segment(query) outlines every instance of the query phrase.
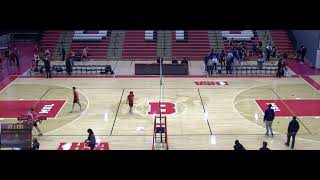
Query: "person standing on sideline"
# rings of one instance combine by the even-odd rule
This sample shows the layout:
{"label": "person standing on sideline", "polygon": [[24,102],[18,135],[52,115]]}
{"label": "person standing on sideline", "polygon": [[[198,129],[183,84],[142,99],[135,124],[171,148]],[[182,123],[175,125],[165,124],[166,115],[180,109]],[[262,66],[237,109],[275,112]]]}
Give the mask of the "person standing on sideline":
{"label": "person standing on sideline", "polygon": [[281,76],[285,76],[285,70],[287,70],[287,68],[283,60],[281,58],[278,63],[277,76],[278,77],[280,78]]}
{"label": "person standing on sideline", "polygon": [[51,67],[49,59],[48,61],[48,57],[49,56],[45,55],[44,62],[46,73],[46,78],[52,78],[51,75]]}
{"label": "person standing on sideline", "polygon": [[292,136],[292,142],[291,149],[293,149],[295,144],[295,137],[299,129],[299,124],[297,120],[296,121],[296,116],[293,116],[291,121],[290,122],[288,127],[287,142],[284,144],[287,146],[289,146],[290,140]]}
{"label": "person standing on sideline", "polygon": [[212,60],[210,59],[208,59],[207,64],[207,69],[208,75],[212,75],[213,74],[213,70],[214,64]]}
{"label": "person standing on sideline", "polygon": [[265,110],[264,119],[265,124],[266,122],[266,135],[268,135],[268,131],[270,130],[272,136],[273,136],[272,125],[273,119],[274,121],[275,115],[274,111],[271,107],[273,106],[270,104],[269,103],[268,108],[269,109]]}
{"label": "person standing on sideline", "polygon": [[304,62],[304,58],[307,52],[307,48],[305,48],[302,44],[301,47],[300,51],[301,55],[301,64],[305,63]]}
{"label": "person standing on sideline", "polygon": [[65,56],[66,52],[64,47],[62,47],[62,61],[65,61]]}
{"label": "person standing on sideline", "polygon": [[94,133],[93,133],[92,129],[88,129],[87,132],[89,135],[87,140],[85,140],[85,144],[86,142],[90,148],[90,150],[94,150],[96,143],[96,141]]}
{"label": "person standing on sideline", "polygon": [[237,140],[236,139],[235,144],[233,147],[234,147],[234,150],[247,150],[242,146],[244,145],[240,144],[241,143]]}
{"label": "person standing on sideline", "polygon": [[14,47],[14,56],[16,65],[19,66],[19,52],[17,48],[16,47],[15,45]]}
{"label": "person standing on sideline", "polygon": [[80,111],[82,111],[81,106],[79,99],[78,92],[76,91],[76,87],[73,87],[73,97],[74,95],[73,102],[72,109],[70,113],[72,113],[74,108],[74,105],[77,104],[79,105],[80,109]]}
{"label": "person standing on sideline", "polygon": [[126,103],[127,105],[129,101],[129,113],[132,113],[133,102],[134,96],[133,91],[130,91],[130,93],[127,97],[127,99]]}
{"label": "person standing on sideline", "polygon": [[263,143],[263,147],[262,147],[258,150],[270,150],[267,146],[267,142],[264,141]]}

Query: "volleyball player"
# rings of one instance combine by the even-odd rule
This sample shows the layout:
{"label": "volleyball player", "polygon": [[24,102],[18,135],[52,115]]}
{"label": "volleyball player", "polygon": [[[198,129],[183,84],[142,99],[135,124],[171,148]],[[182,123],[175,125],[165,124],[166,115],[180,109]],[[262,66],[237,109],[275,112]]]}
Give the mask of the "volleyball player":
{"label": "volleyball player", "polygon": [[128,104],[129,101],[129,113],[132,113],[133,102],[134,96],[133,91],[130,91],[130,94],[128,95],[126,104]]}
{"label": "volleyball player", "polygon": [[74,108],[74,105],[77,104],[79,105],[80,109],[80,111],[82,111],[81,106],[79,99],[78,92],[76,91],[76,87],[73,87],[73,93],[74,97],[73,100],[73,104],[72,109],[70,113],[72,113]]}

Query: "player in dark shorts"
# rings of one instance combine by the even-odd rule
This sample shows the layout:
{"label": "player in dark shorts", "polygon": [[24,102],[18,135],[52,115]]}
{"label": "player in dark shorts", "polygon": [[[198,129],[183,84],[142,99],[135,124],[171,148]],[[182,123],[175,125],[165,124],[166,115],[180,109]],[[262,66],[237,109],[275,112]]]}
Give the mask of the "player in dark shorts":
{"label": "player in dark shorts", "polygon": [[34,126],[37,130],[39,134],[39,136],[42,136],[43,135],[40,129],[38,128],[37,123],[35,120],[35,118],[37,115],[36,111],[35,113],[33,108],[32,107],[28,113],[31,117],[33,125],[33,128]]}
{"label": "player in dark shorts", "polygon": [[129,112],[132,113],[133,102],[134,96],[133,91],[130,91],[130,94],[128,95],[126,104],[128,104],[129,101],[129,109],[130,107]]}
{"label": "player in dark shorts", "polygon": [[74,97],[73,100],[73,104],[72,109],[70,113],[72,113],[74,108],[74,105],[77,104],[79,105],[80,109],[80,111],[82,111],[81,106],[79,99],[78,92],[76,91],[76,87],[73,87],[73,93]]}

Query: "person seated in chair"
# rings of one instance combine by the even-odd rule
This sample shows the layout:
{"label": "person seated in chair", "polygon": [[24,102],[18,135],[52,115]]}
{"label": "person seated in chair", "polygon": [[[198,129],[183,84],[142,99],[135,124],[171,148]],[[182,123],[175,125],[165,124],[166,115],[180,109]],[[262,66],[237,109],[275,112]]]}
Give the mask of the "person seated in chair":
{"label": "person seated in chair", "polygon": [[188,64],[188,62],[187,57],[183,57],[185,58],[181,61],[181,64]]}
{"label": "person seated in chair", "polygon": [[178,61],[174,58],[173,57],[172,64],[178,64]]}

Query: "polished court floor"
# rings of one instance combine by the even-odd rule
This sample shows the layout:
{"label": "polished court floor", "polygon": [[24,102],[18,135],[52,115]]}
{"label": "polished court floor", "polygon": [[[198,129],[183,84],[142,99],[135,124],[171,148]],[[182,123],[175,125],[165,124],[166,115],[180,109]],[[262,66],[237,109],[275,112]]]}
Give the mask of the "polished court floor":
{"label": "polished court floor", "polygon": [[[300,77],[278,78],[269,77],[259,78],[250,77],[246,78],[242,77],[238,78],[229,77],[201,78],[194,77],[184,78],[163,78],[163,101],[174,105],[175,112],[167,115],[168,121],[169,148],[173,150],[233,150],[234,140],[238,139],[247,149],[254,150],[259,149],[263,141],[267,141],[271,149],[278,150],[290,149],[285,146],[287,126],[291,118],[290,116],[277,116],[273,124],[274,136],[266,136],[263,121],[263,112],[265,107],[259,107],[257,101],[262,100],[279,100],[293,115],[296,111],[289,108],[286,100],[302,100],[296,106],[300,108],[309,108],[304,106],[305,100],[320,100],[320,93]],[[79,143],[84,141],[87,137],[86,129],[92,128],[99,142],[108,142],[110,150],[150,150],[152,146],[153,116],[150,107],[150,103],[158,103],[160,95],[159,78],[155,77],[150,78],[126,78],[116,77],[114,78],[55,78],[51,79],[37,78],[19,78],[0,92],[0,101],[9,100],[65,100],[64,104],[58,112],[55,118],[50,118],[46,121],[39,124],[39,128],[44,132],[44,136],[38,137],[42,149],[58,149],[60,143],[70,144],[75,142]],[[296,141],[296,149],[320,149],[320,121],[319,116],[306,114],[299,117],[300,128]],[[80,113],[75,105],[75,112],[70,113],[73,98],[71,88],[74,86],[78,88],[81,103],[84,110]],[[125,99],[131,90],[135,95],[133,113],[129,114],[129,109]],[[15,119],[1,118],[0,123],[17,122]],[[320,83],[320,76],[309,76],[314,80]],[[33,130],[34,135],[37,135],[37,131]]]}

